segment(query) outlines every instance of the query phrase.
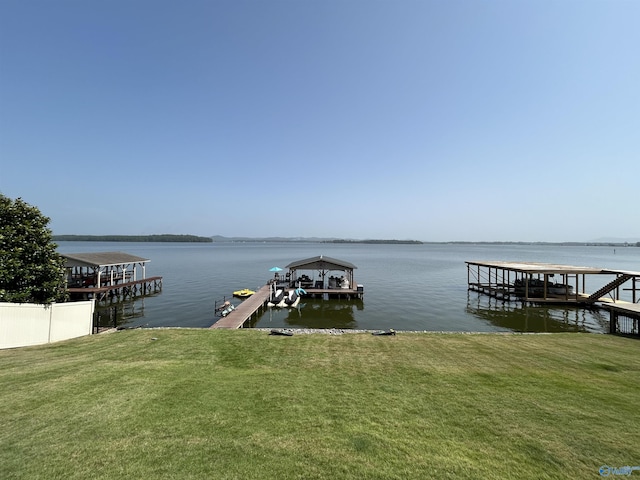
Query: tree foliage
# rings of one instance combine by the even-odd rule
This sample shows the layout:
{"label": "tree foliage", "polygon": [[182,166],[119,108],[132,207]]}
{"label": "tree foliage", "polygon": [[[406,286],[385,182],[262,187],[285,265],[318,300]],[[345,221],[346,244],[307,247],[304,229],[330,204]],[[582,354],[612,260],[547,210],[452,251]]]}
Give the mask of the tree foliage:
{"label": "tree foliage", "polygon": [[6,302],[47,304],[65,299],[66,293],[64,286],[65,271],[64,260],[56,251],[57,245],[52,242],[52,234],[48,226],[50,219],[42,214],[39,209],[26,203],[20,198],[13,200],[0,194],[0,301]]}

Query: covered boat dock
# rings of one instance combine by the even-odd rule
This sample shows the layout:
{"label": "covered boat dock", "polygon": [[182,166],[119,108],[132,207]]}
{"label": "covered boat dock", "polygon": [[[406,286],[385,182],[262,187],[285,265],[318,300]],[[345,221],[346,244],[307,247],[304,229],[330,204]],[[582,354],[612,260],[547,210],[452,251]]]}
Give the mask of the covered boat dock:
{"label": "covered boat dock", "polygon": [[288,272],[285,276],[284,281],[280,279],[284,286],[292,288],[301,288],[311,295],[323,295],[362,299],[364,292],[364,285],[355,283],[354,272],[357,267],[349,262],[321,255],[293,262],[287,265]]}
{"label": "covered boat dock", "polygon": [[[321,255],[293,262],[286,266],[287,272],[283,275],[280,269],[274,270],[275,274],[267,283],[252,295],[215,322],[210,328],[215,329],[233,329],[242,328],[250,319],[263,310],[268,303],[275,288],[284,290],[302,288],[306,295],[319,296],[326,298],[344,298],[361,300],[364,295],[364,285],[356,284],[353,271],[358,268],[349,262]],[[215,310],[217,315],[222,310],[216,301]],[[230,302],[225,299],[219,302],[221,307]]]}
{"label": "covered boat dock", "polygon": [[146,263],[151,260],[121,252],[95,252],[93,253],[80,253],[62,254],[65,260],[65,267],[67,271],[67,289],[72,297],[87,298],[94,298],[99,302],[109,299],[116,300],[159,292],[162,288],[162,277],[146,277]]}
{"label": "covered boat dock", "polygon": [[640,336],[640,304],[634,304],[608,304],[604,307],[609,310],[610,316],[610,326],[609,331],[613,334],[619,334],[636,336]]}
{"label": "covered boat dock", "polygon": [[[637,304],[640,300],[640,272],[577,266],[531,262],[485,261],[467,261],[468,289],[506,300],[517,299],[527,302],[540,303],[553,303],[570,304],[623,303]],[[595,284],[594,291],[588,292],[587,287]]]}

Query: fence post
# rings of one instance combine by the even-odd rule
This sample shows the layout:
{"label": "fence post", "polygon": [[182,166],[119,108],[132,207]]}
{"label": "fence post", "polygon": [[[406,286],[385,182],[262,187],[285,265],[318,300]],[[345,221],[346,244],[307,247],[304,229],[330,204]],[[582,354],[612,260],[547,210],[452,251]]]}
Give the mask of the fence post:
{"label": "fence post", "polygon": [[615,334],[617,329],[616,330],[617,318],[617,313],[612,309],[610,309],[610,326],[609,333],[611,334]]}

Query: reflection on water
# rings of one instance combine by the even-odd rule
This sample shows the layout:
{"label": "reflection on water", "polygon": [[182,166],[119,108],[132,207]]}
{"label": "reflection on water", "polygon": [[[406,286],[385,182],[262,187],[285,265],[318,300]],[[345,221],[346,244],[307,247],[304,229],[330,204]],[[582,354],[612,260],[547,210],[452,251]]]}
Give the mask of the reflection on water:
{"label": "reflection on water", "polygon": [[365,308],[362,300],[331,299],[311,298],[306,298],[295,308],[270,308],[250,326],[260,328],[267,328],[285,326],[291,328],[327,329],[333,328],[340,329],[357,329],[358,327],[354,312]]}
{"label": "reflection on water", "polygon": [[541,305],[532,305],[517,301],[505,301],[475,292],[469,291],[466,312],[483,319],[498,327],[519,332],[600,332],[605,331],[608,324],[608,315],[604,314],[600,310],[568,306],[555,306],[549,307]]}
{"label": "reflection on water", "polygon": [[102,329],[129,326],[135,319],[144,317],[145,297],[138,297],[133,299],[121,302],[110,304],[105,306],[97,304],[94,313],[94,328]]}

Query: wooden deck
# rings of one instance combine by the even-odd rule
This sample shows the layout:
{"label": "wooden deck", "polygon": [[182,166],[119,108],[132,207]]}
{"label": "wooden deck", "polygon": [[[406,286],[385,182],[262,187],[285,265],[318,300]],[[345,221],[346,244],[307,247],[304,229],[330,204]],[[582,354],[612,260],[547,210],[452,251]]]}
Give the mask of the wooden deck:
{"label": "wooden deck", "polygon": [[640,334],[640,304],[637,304],[625,302],[618,302],[614,303],[609,303],[604,306],[610,311],[610,333],[615,334],[619,333],[621,334],[639,336]]}
{"label": "wooden deck", "polygon": [[211,326],[212,329],[237,329],[242,327],[246,321],[250,319],[256,312],[265,306],[270,294],[270,283],[262,287],[251,296],[243,301],[232,311],[224,317],[222,317]]}
{"label": "wooden deck", "polygon": [[357,298],[361,298],[364,294],[363,290],[334,288],[333,289],[307,288],[306,287],[305,291],[308,296],[323,295],[327,295],[330,297],[345,297],[349,298],[353,297]]}
{"label": "wooden deck", "polygon": [[159,276],[146,278],[117,284],[98,287],[71,287],[66,290],[72,295],[78,295],[84,298],[94,297],[98,303],[109,299],[115,299],[120,300],[141,295],[146,295],[158,292],[162,290],[162,281],[163,277]]}

